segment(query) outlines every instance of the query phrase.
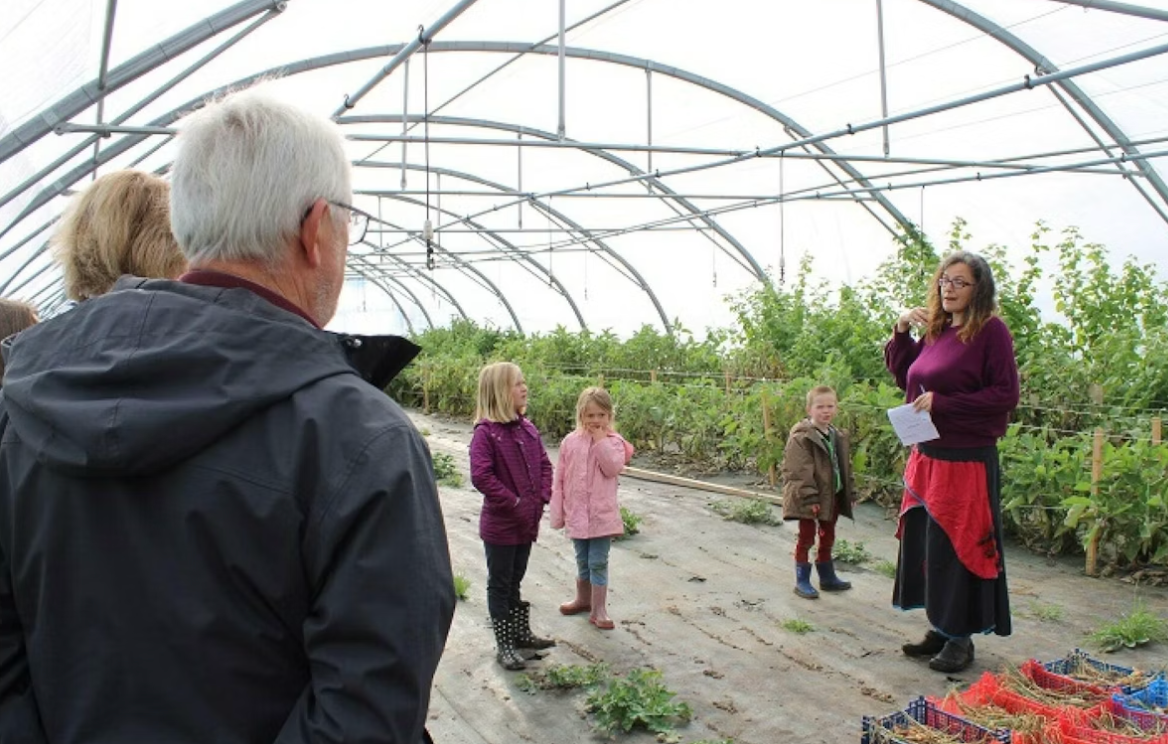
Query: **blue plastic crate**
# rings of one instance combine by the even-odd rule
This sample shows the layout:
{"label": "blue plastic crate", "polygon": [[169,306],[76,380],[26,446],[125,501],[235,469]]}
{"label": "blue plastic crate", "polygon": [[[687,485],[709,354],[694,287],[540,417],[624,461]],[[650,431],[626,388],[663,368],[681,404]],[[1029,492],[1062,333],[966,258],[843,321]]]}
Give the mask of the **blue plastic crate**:
{"label": "blue plastic crate", "polygon": [[1148,685],[1129,694],[1113,694],[1113,713],[1131,721],[1146,731],[1168,730],[1168,713],[1157,713],[1154,709],[1168,710],[1168,681],[1161,672]]}
{"label": "blue plastic crate", "polygon": [[[1042,663],[1043,668],[1052,673],[1073,678],[1073,673],[1084,666],[1089,666],[1103,674],[1114,675],[1117,679],[1129,676],[1135,672],[1134,668],[1108,663],[1094,658],[1080,649],[1076,649],[1066,657],[1054,661]],[[1118,686],[1123,694],[1129,694],[1146,686],[1155,676],[1149,673],[1145,681],[1135,684]],[[1093,683],[1100,687],[1108,687],[1097,683]]]}
{"label": "blue plastic crate", "polygon": [[1002,744],[1010,744],[1011,736],[1009,731],[988,729],[959,716],[942,711],[923,697],[910,702],[906,709],[880,718],[863,716],[861,744],[906,744],[905,740],[895,734],[893,729],[906,726],[914,722],[942,731],[964,742],[996,742]]}

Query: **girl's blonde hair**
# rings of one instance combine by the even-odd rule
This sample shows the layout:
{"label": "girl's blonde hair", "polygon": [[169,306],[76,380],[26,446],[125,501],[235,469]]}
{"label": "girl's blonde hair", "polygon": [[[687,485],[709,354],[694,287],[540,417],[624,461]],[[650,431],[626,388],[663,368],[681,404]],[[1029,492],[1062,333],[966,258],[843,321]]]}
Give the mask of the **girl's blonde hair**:
{"label": "girl's blonde hair", "polygon": [[140,171],[122,170],[107,174],[97,179],[68,206],[52,239],[54,257],[62,265],[66,293],[69,298],[78,301],[102,295],[111,289],[120,275],[127,274],[150,278],[175,278],[183,272],[187,264],[171,231],[169,205],[170,185],[162,178]]}
{"label": "girl's blonde hair", "polygon": [[576,409],[577,419],[577,428],[581,431],[585,429],[584,418],[584,411],[590,403],[594,404],[610,416],[610,424],[614,411],[614,405],[611,396],[604,388],[594,386],[584,389],[578,398]]}
{"label": "girl's blonde hair", "polygon": [[[4,339],[37,323],[38,319],[35,308],[31,304],[18,300],[0,299],[0,340]],[[0,356],[0,377],[2,377],[5,369],[3,358]]]}
{"label": "girl's blonde hair", "polygon": [[522,376],[522,372],[517,365],[507,362],[497,362],[483,367],[479,375],[475,421],[486,419],[494,422],[505,423],[513,421],[519,417],[519,412],[515,409],[512,393],[513,387]]}

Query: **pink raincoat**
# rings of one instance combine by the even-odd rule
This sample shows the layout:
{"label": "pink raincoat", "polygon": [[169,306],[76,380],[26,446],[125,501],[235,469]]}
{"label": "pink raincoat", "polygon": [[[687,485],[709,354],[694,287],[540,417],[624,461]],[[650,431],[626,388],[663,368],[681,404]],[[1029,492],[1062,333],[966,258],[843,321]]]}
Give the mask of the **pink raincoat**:
{"label": "pink raincoat", "polygon": [[624,530],[617,497],[618,477],[632,457],[634,448],[618,434],[610,432],[605,439],[594,443],[590,435],[580,430],[567,435],[561,444],[549,509],[551,526],[556,529],[566,527],[567,536],[574,539],[584,539],[622,535]]}

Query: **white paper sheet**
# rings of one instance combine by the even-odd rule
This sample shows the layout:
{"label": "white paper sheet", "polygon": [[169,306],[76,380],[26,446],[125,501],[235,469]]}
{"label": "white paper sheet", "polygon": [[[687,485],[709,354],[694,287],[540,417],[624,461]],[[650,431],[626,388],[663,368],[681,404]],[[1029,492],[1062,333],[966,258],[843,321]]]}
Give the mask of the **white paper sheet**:
{"label": "white paper sheet", "polygon": [[907,446],[918,443],[930,441],[940,437],[928,411],[914,411],[912,404],[907,404],[887,410],[887,414],[896,434],[902,443]]}

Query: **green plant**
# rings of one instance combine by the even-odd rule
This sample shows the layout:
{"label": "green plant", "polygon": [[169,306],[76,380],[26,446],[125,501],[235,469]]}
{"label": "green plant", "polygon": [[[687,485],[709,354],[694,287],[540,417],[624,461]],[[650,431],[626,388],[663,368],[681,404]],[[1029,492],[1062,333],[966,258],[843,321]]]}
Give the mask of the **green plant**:
{"label": "green plant", "polygon": [[769,502],[759,499],[737,499],[714,502],[710,507],[725,519],[746,524],[758,524],[773,525],[781,523],[781,519],[776,517]]}
{"label": "green plant", "polygon": [[1061,606],[1053,604],[1037,602],[1031,602],[1029,609],[1031,616],[1042,622],[1061,622],[1064,616],[1064,610]]}
{"label": "green plant", "polygon": [[427,437],[431,436],[431,430],[427,427],[420,427],[419,432],[423,437]]}
{"label": "green plant", "polygon": [[866,550],[863,542],[851,543],[847,540],[841,539],[836,542],[833,548],[833,555],[835,560],[842,563],[854,565],[860,565],[868,562],[872,559],[872,555]]}
{"label": "green plant", "polygon": [[455,574],[453,580],[455,593],[458,599],[464,601],[468,598],[471,585],[470,579],[461,574]]}
{"label": "green plant", "polygon": [[463,486],[463,477],[457,466],[453,456],[445,453],[435,453],[433,456],[433,462],[435,478],[439,484],[448,486],[453,488],[457,488]]}
{"label": "green plant", "polygon": [[623,534],[617,537],[618,540],[627,538],[640,532],[640,528],[643,518],[625,507],[621,505],[620,513],[624,528]]}
{"label": "green plant", "polygon": [[790,632],[802,635],[807,633],[814,632],[815,628],[811,623],[797,618],[789,618],[784,620],[780,623],[780,627]]}
{"label": "green plant", "polygon": [[879,560],[874,566],[875,571],[889,578],[895,578],[897,569],[896,563],[885,560]]}
{"label": "green plant", "polygon": [[674,721],[688,722],[693,714],[687,703],[675,701],[676,694],[665,687],[662,681],[662,673],[654,668],[632,669],[625,677],[612,678],[603,687],[592,690],[586,701],[586,709],[595,715],[596,728],[610,734],[616,731],[628,732],[639,726],[659,735],[670,736],[673,731],[672,725]]}
{"label": "green plant", "polygon": [[608,666],[602,662],[588,665],[569,665],[557,664],[522,675],[517,681],[518,686],[523,690],[532,694],[539,690],[564,690],[582,688],[591,689],[608,681],[611,677]]}
{"label": "green plant", "polygon": [[1089,640],[1096,644],[1102,651],[1110,652],[1125,648],[1131,648],[1152,642],[1168,640],[1168,621],[1147,610],[1143,600],[1137,600],[1134,605],[1132,611],[1124,615],[1118,620],[1100,627],[1089,636]]}

